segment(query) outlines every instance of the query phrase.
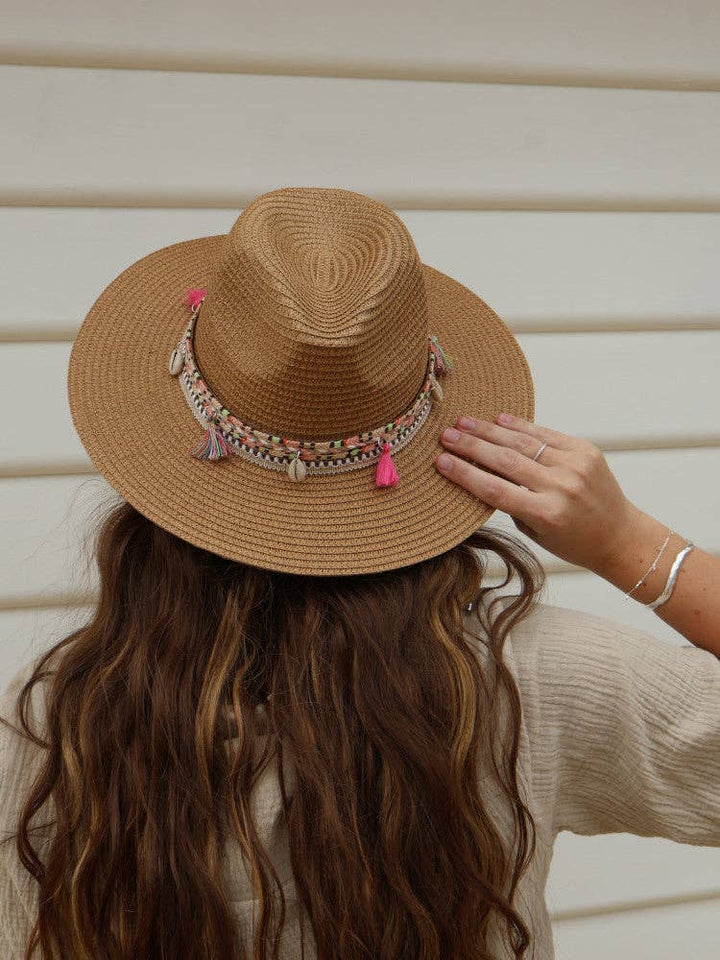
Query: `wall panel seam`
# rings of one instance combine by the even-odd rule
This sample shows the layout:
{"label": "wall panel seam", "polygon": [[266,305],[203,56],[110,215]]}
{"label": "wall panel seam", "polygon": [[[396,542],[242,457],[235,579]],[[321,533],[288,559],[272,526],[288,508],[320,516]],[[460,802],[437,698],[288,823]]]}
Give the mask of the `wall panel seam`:
{"label": "wall panel seam", "polygon": [[466,67],[402,65],[388,61],[372,64],[342,62],[319,64],[306,61],[255,59],[230,60],[221,56],[203,58],[192,52],[174,54],[112,53],[106,51],[58,53],[54,51],[0,46],[0,65],[77,69],[110,69],[122,71],[189,72],[253,76],[312,77],[328,79],[384,80],[409,82],[462,83],[481,85],[510,85],[586,88],[590,89],[651,90],[679,92],[720,92],[720,77],[647,76],[641,77],[617,71],[587,71],[582,73],[544,69],[529,70],[518,67],[479,70]]}
{"label": "wall panel seam", "polygon": [[600,916],[608,917],[623,913],[666,908],[681,905],[687,905],[720,900],[720,889],[701,892],[661,897],[612,903],[598,906],[564,910],[550,911],[551,922],[556,923],[593,918]]}

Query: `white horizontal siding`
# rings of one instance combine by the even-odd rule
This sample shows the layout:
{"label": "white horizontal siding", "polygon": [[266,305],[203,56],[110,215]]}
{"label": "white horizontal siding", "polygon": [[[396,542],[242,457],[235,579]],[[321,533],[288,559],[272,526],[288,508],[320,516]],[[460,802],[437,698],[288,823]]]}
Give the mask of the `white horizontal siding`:
{"label": "white horizontal siding", "polygon": [[146,71],[104,70],[0,65],[0,125],[13,132],[12,147],[0,153],[0,202],[18,204],[241,206],[251,197],[279,185],[301,184],[351,187],[398,207],[720,209],[716,158],[720,148],[720,92],[608,89]]}
{"label": "white horizontal siding", "polygon": [[625,912],[555,923],[556,960],[599,960],[635,958],[639,960],[677,960],[682,957],[691,960],[714,960],[717,956],[718,939],[720,935],[720,900],[716,898],[706,901],[670,904],[660,908]]}
{"label": "white horizontal siding", "polygon": [[200,7],[166,0],[132,0],[116,7],[87,0],[68,0],[58,5],[44,0],[5,0],[0,56],[5,61],[248,71],[260,70],[278,73],[307,72],[340,75],[418,76],[431,78],[522,79],[535,82],[692,85],[717,86],[720,82],[718,59],[719,10],[713,0],[665,0],[660,8],[649,0],[591,2],[587,0],[534,0],[532,6],[521,0],[448,0],[440,9],[433,0],[370,0],[361,4],[307,0],[294,13],[271,4],[238,4],[230,0],[210,0]]}
{"label": "white horizontal siding", "polygon": [[[720,327],[720,302],[717,279],[717,251],[720,247],[720,213],[679,213],[401,210],[398,214],[408,227],[423,261],[448,273],[483,296],[514,331],[679,328]],[[185,239],[227,232],[240,211],[233,209],[181,209],[41,207],[0,207],[0,281],[4,308],[0,317],[0,339],[73,339],[85,312],[107,283],[128,265],[151,251]]]}
{"label": "white horizontal siding", "polygon": [[[639,905],[672,897],[699,898],[710,893],[717,893],[718,903],[715,908],[720,912],[720,849],[675,843],[663,838],[640,837],[625,833],[585,836],[562,832],[557,837],[546,893],[548,906],[558,919],[624,905]],[[680,889],[677,878],[682,878]]]}
{"label": "white horizontal siding", "polygon": [[[272,8],[211,0],[201,10],[160,0],[113,9],[81,0],[62,5],[8,0],[0,43],[1,78],[0,120],[9,139],[0,161],[0,279],[3,291],[0,346],[6,389],[0,479],[0,521],[5,549],[0,556],[0,681],[90,615],[96,573],[86,552],[95,507],[115,494],[93,470],[72,428],[66,401],[67,360],[72,339],[93,299],[125,265],[173,241],[227,231],[247,200],[283,184],[338,186],[365,192],[392,205],[409,226],[423,259],[479,292],[517,334],[536,379],[536,420],[603,445],[612,469],[631,500],[710,552],[720,552],[720,431],[718,427],[720,316],[715,260],[720,232],[718,92],[689,92],[690,87],[719,91],[718,6],[698,0],[635,4],[455,2],[438,12],[425,1],[343,8],[316,0],[280,18]],[[690,956],[703,960],[717,953],[719,902],[692,902],[717,891],[718,851],[621,834],[591,838],[560,835],[547,888],[561,958]],[[677,644],[687,642],[661,619],[605,582],[534,547],[550,573],[543,600],[611,617]],[[624,911],[664,897],[682,901],[682,906]],[[490,522],[525,540],[506,515],[496,513]],[[581,83],[678,89],[582,89]]]}

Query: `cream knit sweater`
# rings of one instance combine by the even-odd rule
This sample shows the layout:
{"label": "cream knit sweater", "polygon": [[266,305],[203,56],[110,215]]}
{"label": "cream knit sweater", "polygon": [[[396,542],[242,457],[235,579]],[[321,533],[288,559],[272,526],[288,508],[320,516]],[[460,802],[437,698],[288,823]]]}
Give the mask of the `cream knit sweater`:
{"label": "cream knit sweater", "polygon": [[[505,646],[507,662],[518,683],[524,713],[518,774],[521,789],[535,819],[539,837],[534,861],[521,880],[516,905],[530,926],[534,942],[529,958],[551,960],[555,955],[544,890],[556,835],[563,829],[581,834],[621,832],[662,837],[686,844],[720,846],[720,658],[691,644],[673,645],[643,632],[594,615],[542,603],[512,632]],[[4,960],[21,960],[37,903],[34,881],[19,862],[13,841],[0,852],[0,957]],[[275,769],[260,781],[253,803],[260,834],[283,880],[291,929],[284,943],[284,958],[299,958],[293,888]],[[3,836],[14,829],[14,817],[37,760],[36,748],[0,724],[0,827]],[[252,882],[233,844],[227,844],[223,870],[241,932],[252,956]],[[34,660],[13,676],[0,701],[1,715],[14,721],[13,698],[33,665]],[[502,830],[511,825],[498,801],[496,821]],[[497,939],[492,956],[512,957]]]}

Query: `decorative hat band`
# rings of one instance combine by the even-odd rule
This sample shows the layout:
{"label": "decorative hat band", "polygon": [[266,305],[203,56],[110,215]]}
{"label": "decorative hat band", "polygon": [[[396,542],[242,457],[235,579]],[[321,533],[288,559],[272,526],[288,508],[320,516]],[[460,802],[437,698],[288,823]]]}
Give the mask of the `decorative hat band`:
{"label": "decorative hat band", "polygon": [[443,392],[436,375],[445,374],[454,367],[454,358],[445,353],[434,334],[429,337],[429,357],[426,376],[420,390],[409,409],[390,423],[362,434],[328,441],[310,441],[277,436],[257,430],[233,415],[209,389],[196,364],[193,351],[193,334],[198,312],[206,294],[206,288],[192,288],[187,293],[185,302],[191,309],[191,317],[182,339],[171,353],[169,368],[172,375],[178,377],[184,394],[193,414],[206,429],[202,441],[189,452],[198,459],[219,460],[233,453],[267,468],[285,471],[295,481],[304,480],[308,475],[339,472],[366,466],[377,459],[376,487],[395,486],[400,478],[390,455],[408,443],[425,420],[430,410],[431,398],[442,401]]}

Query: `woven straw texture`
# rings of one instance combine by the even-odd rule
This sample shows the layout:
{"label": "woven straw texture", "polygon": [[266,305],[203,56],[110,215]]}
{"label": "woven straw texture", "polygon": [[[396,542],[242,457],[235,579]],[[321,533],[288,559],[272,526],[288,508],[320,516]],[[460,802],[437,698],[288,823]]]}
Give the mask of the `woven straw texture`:
{"label": "woven straw texture", "polygon": [[[422,263],[406,226],[389,207],[360,193],[332,188],[286,187],[260,195],[240,213],[228,234],[191,239],[159,249],[131,264],[104,289],[84,319],[72,348],[68,372],[68,398],[74,426],[94,466],[122,497],[155,523],[202,549],[255,566],[298,574],[343,575],[388,570],[424,560],[452,548],[488,519],[495,510],[438,472],[433,460],[444,449],[438,434],[463,414],[491,420],[501,409],[534,420],[534,389],[527,361],[510,329],[478,295],[442,272]],[[362,468],[294,481],[286,474],[234,456],[215,461],[199,460],[189,453],[204,435],[167,363],[189,320],[186,292],[194,286],[208,290],[196,324],[195,357],[208,386],[236,416],[256,429],[299,439],[326,440],[366,431],[389,422],[408,407],[422,385],[428,358],[428,334],[435,334],[455,365],[441,380],[443,395],[409,443],[392,455],[400,480],[395,487],[375,486],[375,461]]]}

